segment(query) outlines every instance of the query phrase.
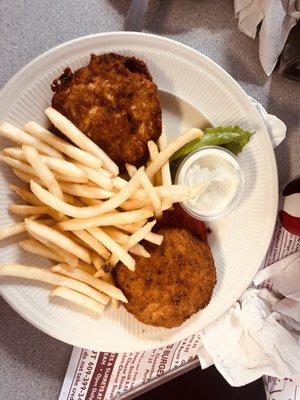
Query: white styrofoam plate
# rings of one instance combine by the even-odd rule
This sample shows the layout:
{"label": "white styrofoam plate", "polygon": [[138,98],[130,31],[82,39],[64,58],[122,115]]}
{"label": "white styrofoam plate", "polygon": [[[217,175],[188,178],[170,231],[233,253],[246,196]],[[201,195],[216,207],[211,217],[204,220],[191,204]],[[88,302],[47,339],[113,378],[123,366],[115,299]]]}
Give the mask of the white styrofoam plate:
{"label": "white styrofoam plate", "polygon": [[[65,43],[41,55],[26,66],[3,88],[0,97],[0,118],[20,126],[31,119],[45,125],[44,109],[51,103],[50,83],[68,66],[74,69],[88,64],[91,52],[98,54],[110,52],[137,56],[146,62],[160,90],[165,128],[169,137],[176,137],[185,127],[210,123],[214,125],[237,124],[256,133],[239,157],[246,176],[246,189],[240,206],[229,218],[214,225],[210,241],[216,265],[218,282],[209,305],[186,321],[182,326],[170,330],[148,326],[140,323],[122,307],[115,311],[110,310],[99,317],[76,306],[70,306],[61,300],[50,300],[48,296],[48,285],[12,278],[1,279],[0,292],[9,304],[23,317],[32,324],[50,335],[73,345],[101,351],[123,352],[144,350],[168,344],[184,338],[196,332],[220,315],[236,301],[249,284],[262,262],[270,242],[276,217],[278,190],[276,165],[270,139],[260,116],[241,87],[221,68],[201,53],[174,41],[153,35],[125,32],[115,32],[88,36]],[[0,264],[17,262],[47,266],[47,262],[28,253],[22,252],[13,238],[0,243]],[[12,197],[8,184],[17,181],[8,168],[1,166],[1,187],[0,198],[1,226],[11,223],[12,219],[6,210]]]}

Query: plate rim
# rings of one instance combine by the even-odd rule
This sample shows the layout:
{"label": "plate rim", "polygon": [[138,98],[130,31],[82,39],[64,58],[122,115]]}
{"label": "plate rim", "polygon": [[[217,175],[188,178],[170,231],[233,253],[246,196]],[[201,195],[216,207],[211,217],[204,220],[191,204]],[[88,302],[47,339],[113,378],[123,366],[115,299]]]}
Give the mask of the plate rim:
{"label": "plate rim", "polygon": [[[158,41],[168,42],[172,45],[178,46],[193,54],[198,57],[199,55],[214,66],[217,70],[227,78],[245,103],[250,107],[260,122],[260,127],[264,127],[264,135],[261,135],[268,144],[272,152],[270,152],[270,161],[273,172],[272,176],[273,180],[274,192],[278,194],[278,176],[275,156],[270,138],[262,118],[251,102],[247,94],[239,84],[229,73],[213,60],[199,51],[189,46],[175,40],[158,35],[134,32],[115,31],[109,32],[97,33],[79,37],[62,43],[42,53],[33,59],[18,71],[3,87],[0,92],[0,101],[3,101],[19,78],[27,74],[31,69],[33,65],[37,65],[43,59],[67,46],[73,46],[80,42],[106,37],[111,37],[125,36],[134,37],[138,36]],[[75,344],[74,336],[72,339],[68,339],[66,335],[53,332],[52,328],[38,325],[34,319],[34,315],[29,316],[22,313],[22,309],[15,305],[13,301],[0,285],[0,294],[9,305],[25,320],[37,328],[50,336],[72,345],[88,348],[95,350],[102,351],[124,352],[121,345],[110,347],[108,346],[104,349],[97,348],[89,346],[78,337]],[[185,335],[180,338],[167,334],[162,338],[153,338],[149,339],[137,336],[139,345],[135,347],[133,346],[125,351],[140,351],[154,348],[173,343],[186,337]],[[265,244],[266,252],[271,241],[277,217],[278,201],[278,197],[276,195],[272,209],[272,223],[269,224],[269,229],[265,236]],[[231,296],[231,304],[224,312],[229,309],[240,296],[247,288],[265,258],[265,253],[255,271],[251,275],[251,280],[247,281],[243,286],[243,290],[239,289],[240,294]],[[214,320],[220,316],[217,315]],[[199,332],[195,330],[194,334]]]}

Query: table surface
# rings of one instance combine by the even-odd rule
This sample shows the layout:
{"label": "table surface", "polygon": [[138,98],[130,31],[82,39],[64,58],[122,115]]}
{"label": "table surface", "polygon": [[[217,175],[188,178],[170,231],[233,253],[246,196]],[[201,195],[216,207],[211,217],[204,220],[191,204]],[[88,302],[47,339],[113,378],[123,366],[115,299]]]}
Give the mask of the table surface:
{"label": "table surface", "polygon": [[[234,17],[233,2],[226,0],[151,0],[145,24],[145,31],[175,39],[200,51],[215,61],[228,71],[252,97],[256,98],[269,112],[276,115],[284,121],[288,127],[287,138],[275,151],[278,165],[280,187],[300,173],[300,120],[300,84],[282,77],[275,71],[269,79],[261,68],[258,56],[258,40],[253,40],[237,30],[237,21]],[[0,81],[1,87],[21,68],[37,56],[50,48],[77,37],[100,32],[123,30],[124,17],[130,4],[130,0],[54,0],[50,1],[30,0],[1,0],[0,5],[1,9],[0,26],[0,52],[1,56]],[[57,399],[71,352],[71,347],[50,337],[31,326],[13,311],[4,301],[0,298],[0,324],[1,328],[0,343],[0,376],[1,398],[12,399]]]}

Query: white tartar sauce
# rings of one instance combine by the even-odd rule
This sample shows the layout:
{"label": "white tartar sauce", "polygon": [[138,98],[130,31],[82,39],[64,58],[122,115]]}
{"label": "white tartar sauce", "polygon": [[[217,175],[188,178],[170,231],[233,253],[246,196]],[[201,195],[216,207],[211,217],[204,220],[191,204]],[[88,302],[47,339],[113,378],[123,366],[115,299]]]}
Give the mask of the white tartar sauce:
{"label": "white tartar sauce", "polygon": [[196,197],[185,202],[183,205],[193,213],[209,218],[223,214],[226,210],[233,202],[239,189],[240,179],[240,167],[236,159],[228,152],[221,148],[215,147],[206,147],[194,153],[184,161],[180,168],[177,177],[178,184],[184,184],[193,187],[198,186],[203,188],[201,192]]}

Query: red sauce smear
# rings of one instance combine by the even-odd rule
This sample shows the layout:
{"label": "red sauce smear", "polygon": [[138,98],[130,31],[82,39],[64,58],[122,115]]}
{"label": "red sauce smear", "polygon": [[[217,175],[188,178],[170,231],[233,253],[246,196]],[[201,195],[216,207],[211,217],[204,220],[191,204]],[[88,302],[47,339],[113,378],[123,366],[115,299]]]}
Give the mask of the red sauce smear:
{"label": "red sauce smear", "polygon": [[155,228],[158,229],[165,227],[172,227],[183,228],[189,230],[194,234],[201,240],[207,244],[207,229],[204,222],[200,220],[196,219],[191,216],[182,208],[180,204],[177,203],[173,205],[173,210],[168,210],[163,212],[163,216],[161,220],[157,222]]}

